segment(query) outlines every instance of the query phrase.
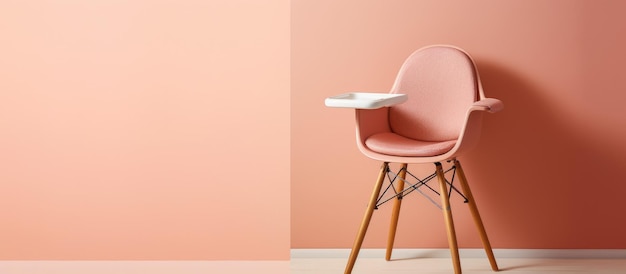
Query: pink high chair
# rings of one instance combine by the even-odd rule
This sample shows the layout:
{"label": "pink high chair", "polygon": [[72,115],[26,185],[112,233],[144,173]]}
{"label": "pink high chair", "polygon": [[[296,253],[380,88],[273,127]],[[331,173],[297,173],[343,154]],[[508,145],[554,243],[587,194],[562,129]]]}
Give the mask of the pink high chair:
{"label": "pink high chair", "polygon": [[[503,103],[499,100],[485,97],[476,67],[470,56],[464,51],[456,47],[444,45],[436,45],[419,49],[409,56],[400,69],[390,93],[350,93],[326,98],[326,106],[356,108],[357,145],[360,151],[368,157],[383,162],[382,166],[361,225],[356,238],[345,270],[346,274],[351,273],[354,266],[374,210],[385,201],[393,200],[394,202],[386,252],[386,260],[390,260],[394,242],[400,209],[403,197],[416,190],[421,193],[420,188],[440,195],[441,205],[436,205],[442,209],[446,225],[449,245],[455,273],[461,274],[459,255],[449,198],[453,190],[464,198],[470,209],[492,269],[498,272],[498,267],[487,235],[464,172],[457,157],[469,151],[478,143],[483,113],[494,113],[503,109]],[[436,172],[423,180],[412,175],[407,169],[408,164],[424,164],[434,163]],[[383,193],[390,189],[394,193],[391,199],[383,200],[381,191],[386,175],[389,179],[389,186]],[[402,164],[398,174],[392,172],[389,166],[391,162]],[[436,177],[439,185],[439,191],[427,185],[428,181]],[[452,166],[444,171],[441,161],[451,162]],[[462,190],[458,190],[453,184],[455,176],[458,180]],[[412,184],[407,178],[407,173],[419,182]],[[445,177],[447,172],[452,172],[452,181]]]}

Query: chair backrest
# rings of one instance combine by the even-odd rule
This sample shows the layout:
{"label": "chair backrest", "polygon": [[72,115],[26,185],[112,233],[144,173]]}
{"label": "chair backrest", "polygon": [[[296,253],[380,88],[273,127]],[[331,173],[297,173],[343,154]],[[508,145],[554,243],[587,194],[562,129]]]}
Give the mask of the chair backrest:
{"label": "chair backrest", "polygon": [[456,47],[448,46],[431,46],[418,50],[408,57],[402,66],[390,93],[397,93],[408,94],[408,101],[402,104],[396,105],[389,109],[389,123],[392,131],[400,135],[417,140],[432,141],[454,140],[459,137],[469,106],[479,98],[479,89],[478,76],[473,61],[469,55]]}

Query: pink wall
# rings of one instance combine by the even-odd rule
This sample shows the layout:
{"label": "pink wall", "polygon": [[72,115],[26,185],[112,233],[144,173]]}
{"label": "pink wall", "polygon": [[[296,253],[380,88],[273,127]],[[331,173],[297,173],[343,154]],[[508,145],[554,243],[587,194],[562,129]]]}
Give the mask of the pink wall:
{"label": "pink wall", "polygon": [[[623,106],[626,99],[626,79],[623,75],[626,61],[623,12],[626,6],[623,1],[411,1],[293,1],[292,6],[292,44],[291,155],[292,159],[291,244],[293,248],[347,248],[351,246],[380,164],[362,156],[355,146],[353,110],[324,108],[323,98],[347,91],[387,91],[404,59],[414,50],[426,45],[443,43],[457,45],[469,51],[476,59],[487,95],[502,99],[507,107],[502,113],[486,116],[482,141],[478,148],[462,159],[494,248],[626,248],[626,220],[622,216],[626,209],[623,172],[626,168],[626,116]],[[396,243],[398,247],[445,247],[447,243],[441,212],[423,199],[405,199]],[[466,208],[457,198],[453,204],[460,247],[479,247],[480,243]],[[376,212],[364,247],[383,247],[386,237],[390,209],[389,205]]]}
{"label": "pink wall", "polygon": [[[354,119],[352,111],[324,108],[323,97],[350,90],[387,91],[403,58],[418,47],[435,43],[451,43],[469,50],[477,60],[488,95],[505,100],[506,111],[486,118],[482,145],[463,159],[495,248],[625,248],[626,240],[620,233],[625,230],[622,175],[626,130],[623,118],[625,46],[621,33],[626,22],[619,14],[626,6],[620,1],[405,1],[199,1],[86,2],[1,2],[0,12],[0,259],[287,259],[289,247],[289,172],[291,164],[291,247],[350,247],[379,164],[360,155],[354,143]],[[407,199],[399,230],[399,247],[443,247],[446,243],[440,213],[422,199]],[[466,209],[454,200],[460,243],[463,247],[479,246]],[[388,206],[378,211],[365,246],[382,247],[389,213]]]}
{"label": "pink wall", "polygon": [[0,260],[81,259],[124,260],[289,259],[289,1],[186,1],[1,1],[0,9]]}

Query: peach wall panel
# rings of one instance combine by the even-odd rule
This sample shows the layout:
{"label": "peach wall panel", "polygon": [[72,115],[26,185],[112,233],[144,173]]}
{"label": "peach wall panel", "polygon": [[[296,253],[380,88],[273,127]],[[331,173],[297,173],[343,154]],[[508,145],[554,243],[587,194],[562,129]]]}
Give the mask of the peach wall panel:
{"label": "peach wall panel", "polygon": [[289,1],[254,2],[248,1],[190,1],[3,1],[0,5],[0,161],[0,259],[9,260],[158,260],[289,259]]}

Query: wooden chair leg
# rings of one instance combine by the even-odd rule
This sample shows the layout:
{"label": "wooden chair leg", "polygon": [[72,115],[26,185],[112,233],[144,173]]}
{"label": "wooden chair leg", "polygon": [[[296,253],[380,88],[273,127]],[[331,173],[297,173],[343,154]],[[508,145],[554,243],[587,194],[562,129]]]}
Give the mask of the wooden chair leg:
{"label": "wooden chair leg", "polygon": [[[387,243],[386,256],[385,258],[388,262],[391,258],[391,256],[395,239],[400,210],[402,202],[402,195],[399,195],[394,201],[393,209]],[[407,163],[403,163],[400,171],[398,175],[399,179],[396,185],[396,192],[399,193],[404,189],[404,180],[406,177],[406,173]]]}
{"label": "wooden chair leg", "polygon": [[379,175],[377,180],[373,191],[366,211],[364,216],[358,233],[353,246],[349,259],[345,269],[345,274],[349,274],[351,273],[355,263],[370,222],[373,212],[376,206],[376,204],[388,167],[388,163],[384,162],[380,170]]}
{"label": "wooden chair leg", "polygon": [[499,270],[487,235],[476,204],[465,175],[460,163],[458,160],[454,160],[454,165],[456,166],[457,170],[458,177],[464,193],[468,201],[468,205],[472,214],[475,224],[478,230],[485,250],[493,271],[497,271]]}
{"label": "wooden chair leg", "polygon": [[461,268],[459,256],[458,248],[454,226],[451,209],[447,185],[444,173],[442,168],[441,163],[435,163],[436,167],[436,173],[439,180],[440,186],[440,194],[442,205],[442,210],[444,214],[447,231],[449,246],[453,263],[455,274],[461,274]]}

